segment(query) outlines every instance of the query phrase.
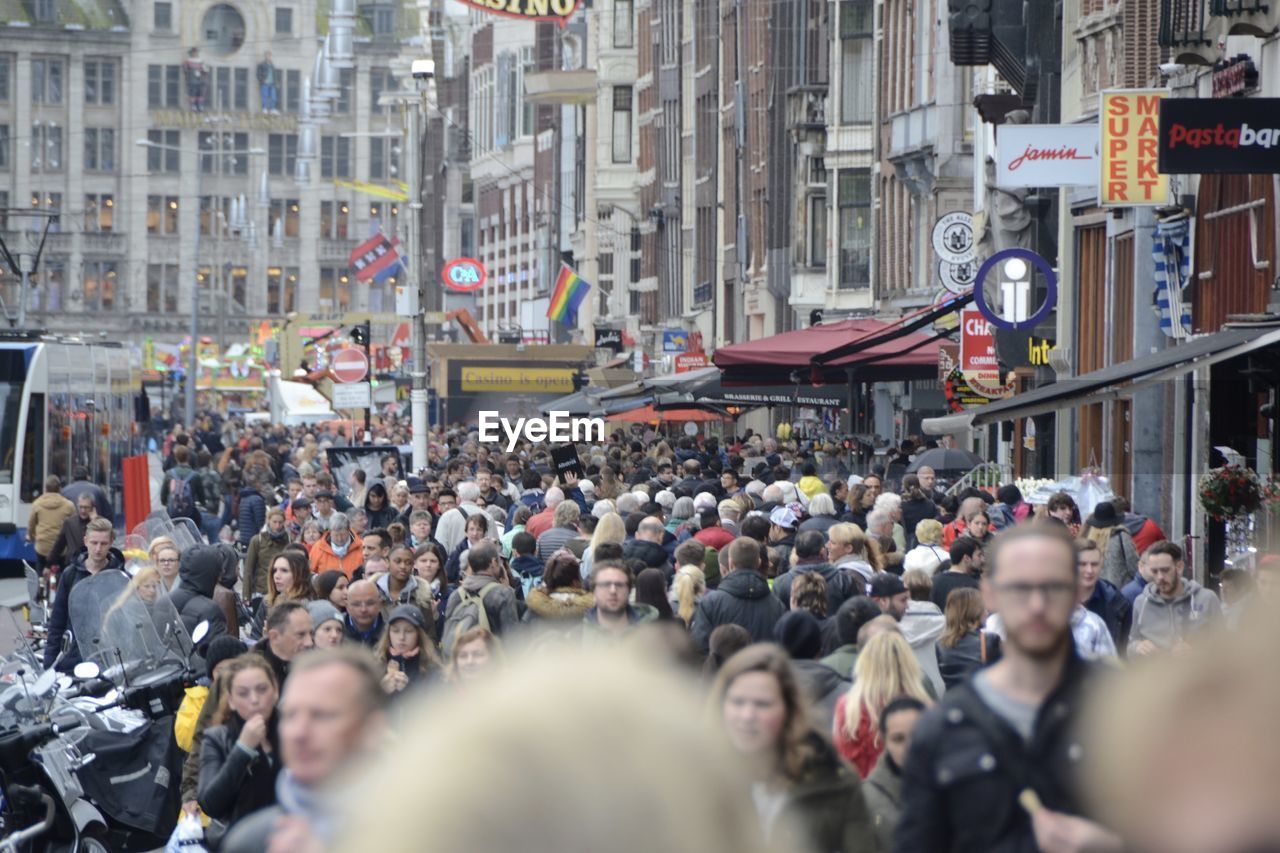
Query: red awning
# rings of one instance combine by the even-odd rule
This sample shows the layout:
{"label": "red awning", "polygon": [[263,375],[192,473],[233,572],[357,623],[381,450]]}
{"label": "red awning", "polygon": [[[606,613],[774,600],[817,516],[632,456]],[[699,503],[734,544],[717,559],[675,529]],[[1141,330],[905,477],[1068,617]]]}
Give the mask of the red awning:
{"label": "red awning", "polygon": [[728,420],[731,418],[709,411],[689,408],[677,409],[655,410],[652,405],[646,405],[639,408],[610,415],[605,420],[611,423],[623,422],[630,423],[649,423],[662,421],[679,422],[708,422]]}
{"label": "red awning", "polygon": [[849,319],[719,348],[712,360],[725,371],[725,379],[731,382],[753,378],[758,383],[772,381],[790,382],[789,374],[800,370],[807,383],[811,379],[812,357],[860,339],[899,332],[895,337],[825,365],[820,379],[825,382],[839,382],[847,368],[857,368],[856,377],[864,381],[892,381],[921,378],[936,378],[939,344],[932,335],[921,332],[900,333],[898,326],[871,319]]}

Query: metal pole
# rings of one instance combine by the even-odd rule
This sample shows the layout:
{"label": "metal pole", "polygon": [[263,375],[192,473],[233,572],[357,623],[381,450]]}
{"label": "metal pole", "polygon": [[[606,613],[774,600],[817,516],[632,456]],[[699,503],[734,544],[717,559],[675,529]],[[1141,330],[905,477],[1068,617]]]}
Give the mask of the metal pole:
{"label": "metal pole", "polygon": [[415,474],[427,468],[428,403],[426,327],[423,307],[425,303],[424,284],[422,272],[422,254],[420,245],[422,201],[421,196],[421,168],[422,146],[420,138],[421,100],[426,92],[419,92],[420,96],[411,103],[408,113],[409,122],[407,146],[407,181],[409,197],[409,223],[406,245],[409,260],[407,276],[410,289],[414,296],[414,313],[411,326],[413,368],[411,374],[411,398],[412,463]]}
{"label": "metal pole", "polygon": [[21,273],[21,291],[18,302],[18,329],[25,329],[26,321],[27,302],[29,297],[31,262],[32,258],[29,254],[23,253],[18,256]]}
{"label": "metal pole", "polygon": [[190,326],[191,345],[189,354],[188,371],[185,392],[185,418],[188,428],[195,428],[196,388],[199,362],[198,357],[199,285],[200,210],[201,196],[201,153],[198,144],[195,158],[196,178],[196,221],[194,237],[194,272],[191,281],[192,286]]}
{"label": "metal pole", "polygon": [[[365,340],[363,348],[368,366],[368,372],[365,383],[369,386],[370,404],[372,406],[372,391],[373,365],[371,353],[371,334],[372,324],[371,319],[365,322]],[[365,444],[372,444],[372,437],[370,424],[371,416],[371,407],[364,407],[363,438]]]}

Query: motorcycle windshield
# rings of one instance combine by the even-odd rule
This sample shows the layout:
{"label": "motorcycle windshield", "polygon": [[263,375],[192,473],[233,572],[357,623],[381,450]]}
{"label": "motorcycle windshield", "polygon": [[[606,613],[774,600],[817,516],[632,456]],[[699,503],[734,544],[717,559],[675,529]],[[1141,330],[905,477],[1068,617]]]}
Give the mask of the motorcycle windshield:
{"label": "motorcycle windshield", "polygon": [[105,676],[119,683],[138,673],[153,669],[164,660],[181,661],[190,642],[175,608],[157,580],[133,582],[122,571],[104,571],[75,584],[69,602],[69,615],[73,633],[83,659],[98,663]]}
{"label": "motorcycle windshield", "polygon": [[138,537],[149,544],[159,537],[166,537],[172,540],[182,552],[204,540],[199,536],[199,531],[190,519],[173,520],[163,508],[150,513],[132,532],[131,536]]}
{"label": "motorcycle windshield", "polygon": [[38,657],[30,645],[26,623],[18,612],[7,608],[0,608],[6,615],[0,618],[0,653],[3,657],[3,662],[0,666],[0,680],[10,677],[19,670],[38,673],[42,668]]}

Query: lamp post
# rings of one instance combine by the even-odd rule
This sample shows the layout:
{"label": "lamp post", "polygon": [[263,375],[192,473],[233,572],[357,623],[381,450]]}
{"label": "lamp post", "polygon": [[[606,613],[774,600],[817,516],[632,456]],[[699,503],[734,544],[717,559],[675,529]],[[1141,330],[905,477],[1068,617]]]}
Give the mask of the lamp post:
{"label": "lamp post", "polygon": [[[196,383],[198,374],[199,298],[200,287],[199,282],[200,211],[199,207],[202,196],[202,167],[201,158],[205,152],[198,148],[194,151],[145,139],[136,139],[135,144],[143,148],[180,152],[195,155],[197,220],[194,238],[194,273],[192,279],[190,322],[190,334],[191,342],[185,391],[185,415],[189,429],[195,427]],[[225,150],[218,148],[217,156],[255,155],[266,153],[260,148]]]}

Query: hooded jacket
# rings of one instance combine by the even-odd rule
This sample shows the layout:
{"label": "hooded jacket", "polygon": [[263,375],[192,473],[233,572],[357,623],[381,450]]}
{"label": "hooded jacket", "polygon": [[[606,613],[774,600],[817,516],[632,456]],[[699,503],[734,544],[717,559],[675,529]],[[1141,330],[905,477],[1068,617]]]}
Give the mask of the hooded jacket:
{"label": "hooded jacket", "polygon": [[[385,528],[397,519],[399,515],[391,504],[384,484],[380,481],[376,481],[369,486],[364,497],[363,507],[368,520],[367,529]],[[376,492],[382,496],[382,506],[376,509],[371,508],[369,498]]]}
{"label": "hooded jacket", "polygon": [[662,545],[646,540],[634,539],[625,544],[623,550],[623,560],[639,559],[649,568],[660,568],[665,573],[668,585],[675,575],[666,550]]}
{"label": "hooded jacket", "polygon": [[350,579],[353,573],[363,562],[362,539],[350,532],[352,538],[344,554],[339,556],[331,544],[332,532],[326,532],[321,539],[314,543],[309,554],[310,566],[313,573],[318,574],[328,570],[340,570]]}
{"label": "hooded jacket", "polygon": [[201,621],[209,621],[209,627],[206,642],[227,633],[227,622],[223,610],[214,600],[216,587],[224,569],[224,558],[220,547],[211,545],[196,545],[182,554],[178,582],[170,594],[170,599],[190,634]]}
{"label": "hooded jacket", "polygon": [[[496,636],[501,636],[507,631],[514,629],[519,623],[519,615],[514,590],[500,584],[485,594],[482,601],[489,624],[489,630]],[[495,582],[495,578],[488,575],[473,575],[464,578],[459,586],[472,595],[479,595],[481,590],[488,584]],[[450,598],[445,611],[445,624],[462,598],[456,592]]]}
{"label": "hooded jacket", "polygon": [[790,609],[791,588],[796,576],[808,572],[816,572],[825,580],[828,605],[826,614],[834,614],[845,600],[861,593],[858,581],[850,572],[826,562],[799,564],[775,578],[772,590],[773,594],[781,601],[786,609]]}
{"label": "hooded jacket", "polygon": [[261,494],[255,488],[245,487],[240,490],[239,496],[237,520],[238,539],[242,547],[247,548],[252,538],[264,528],[266,517],[266,504]]}
{"label": "hooded jacket", "polygon": [[945,689],[942,676],[939,670],[936,649],[937,641],[945,629],[945,618],[941,610],[931,601],[913,601],[908,601],[908,606],[899,626],[904,637],[910,645],[928,681],[932,683],[934,696],[940,696]]}
{"label": "hooded jacket", "polygon": [[887,751],[882,753],[871,773],[864,782],[862,788],[870,818],[882,851],[892,851],[894,836],[901,812],[902,804],[902,784],[901,771],[894,765]]}
{"label": "hooded jacket", "polygon": [[265,595],[268,589],[268,583],[274,561],[291,542],[287,526],[277,538],[265,529],[253,536],[249,543],[243,565],[242,594],[247,601],[256,594]]}
{"label": "hooded jacket", "polygon": [[1221,605],[1218,596],[1195,580],[1184,580],[1182,590],[1172,599],[1166,599],[1160,595],[1154,582],[1148,584],[1135,603],[1129,642],[1130,647],[1144,640],[1149,640],[1162,650],[1168,650],[1201,628],[1219,622],[1222,616]]}
{"label": "hooded jacket", "polygon": [[530,591],[526,597],[527,609],[523,620],[528,623],[553,622],[575,623],[582,620],[586,613],[594,607],[594,597],[590,592],[577,588],[560,589],[549,593],[544,586],[540,585]]}
{"label": "hooded jacket", "polygon": [[60,494],[53,492],[44,492],[32,502],[28,523],[28,537],[32,540],[36,553],[45,558],[50,554],[66,520],[77,512],[75,506]]}
{"label": "hooded jacket", "polygon": [[789,836],[776,839],[788,848],[847,852],[876,850],[876,843],[863,794],[862,785],[855,771],[842,762],[830,744],[817,733],[811,733],[808,740],[812,756],[799,779],[787,790],[785,802],[777,819],[771,826],[785,829]]}
{"label": "hooded jacket", "polygon": [[[76,583],[92,575],[86,566],[87,552],[82,549],[61,573],[53,605],[49,615],[47,640],[44,652],[43,666],[47,669],[53,665],[60,653],[60,648],[69,623],[69,600],[71,592]],[[59,671],[70,672],[82,659],[78,647],[72,647],[59,665]],[[111,569],[123,570],[125,563],[124,555],[113,547],[108,553],[107,565],[102,571]]]}
{"label": "hooded jacket", "polygon": [[696,607],[691,629],[692,637],[704,653],[709,652],[709,639],[713,630],[723,624],[738,624],[748,631],[753,642],[769,642],[772,638],[775,624],[787,610],[781,601],[770,593],[769,585],[761,573],[753,569],[734,570],[722,579],[717,589],[706,594]]}

